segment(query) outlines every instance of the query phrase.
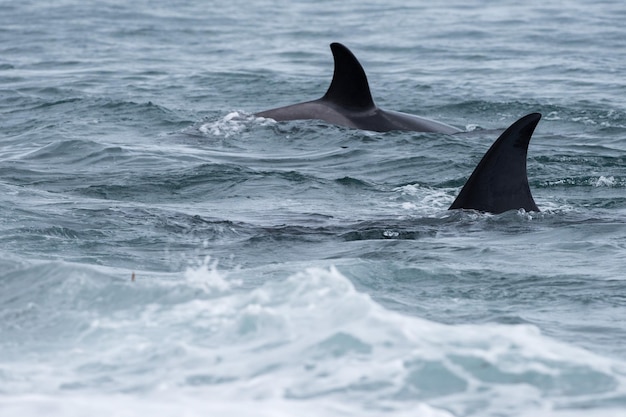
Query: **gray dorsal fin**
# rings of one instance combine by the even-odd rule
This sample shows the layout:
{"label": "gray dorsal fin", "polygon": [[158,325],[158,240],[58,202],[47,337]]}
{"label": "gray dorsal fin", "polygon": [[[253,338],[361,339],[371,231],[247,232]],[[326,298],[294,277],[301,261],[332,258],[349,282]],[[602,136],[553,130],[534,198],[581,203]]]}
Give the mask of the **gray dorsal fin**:
{"label": "gray dorsal fin", "polygon": [[345,108],[357,110],[367,110],[375,107],[370,91],[366,75],[360,63],[348,48],[339,43],[332,43],[330,47],[332,51],[334,59],[334,72],[332,81],[328,90],[322,99],[333,103]]}
{"label": "gray dorsal fin", "polygon": [[523,117],[511,125],[495,142],[487,152],[482,159],[449,209],[473,209],[485,212],[500,213],[510,210],[523,208],[527,211],[539,211],[532,196],[528,182],[526,164],[528,146],[532,135],[541,117],[540,113],[534,113]]}

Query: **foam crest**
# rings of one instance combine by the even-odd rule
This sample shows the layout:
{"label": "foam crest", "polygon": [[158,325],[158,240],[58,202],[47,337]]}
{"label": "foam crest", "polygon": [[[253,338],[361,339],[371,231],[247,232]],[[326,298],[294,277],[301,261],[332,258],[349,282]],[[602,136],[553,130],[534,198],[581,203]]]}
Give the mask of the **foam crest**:
{"label": "foam crest", "polygon": [[[435,409],[449,408],[449,396],[455,397],[455,412],[463,414],[469,411],[504,412],[510,401],[516,402],[515,409],[532,407],[539,401],[555,408],[565,395],[574,398],[594,385],[598,398],[623,395],[624,366],[582,350],[544,337],[536,327],[527,325],[446,325],[389,311],[355,289],[351,282],[335,268],[306,270],[281,281],[270,282],[248,293],[233,294],[194,306],[210,316],[213,342],[229,348],[218,348],[220,362],[211,366],[208,374],[198,374],[186,381],[202,381],[218,388],[223,395],[238,398],[244,390],[250,397],[277,400],[284,398],[301,401],[317,398],[341,398],[349,402],[349,398],[367,393],[372,403],[401,410],[398,400],[412,402],[414,407],[427,403]],[[221,385],[214,381],[240,381]],[[571,381],[585,381],[584,386]]]}
{"label": "foam crest", "polygon": [[614,177],[612,176],[604,177],[606,176],[600,176],[595,182],[593,185],[596,187],[612,187],[616,185],[616,181]]}
{"label": "foam crest", "polygon": [[257,118],[251,115],[244,114],[237,111],[233,111],[220,119],[215,121],[211,121],[201,124],[198,130],[205,135],[216,136],[226,138],[238,135],[246,130],[253,121],[257,120]]}
{"label": "foam crest", "polygon": [[395,194],[393,200],[399,203],[404,210],[411,211],[416,211],[422,213],[435,213],[447,209],[453,200],[452,194],[457,189],[439,189],[429,187],[428,188],[417,183],[413,184],[409,184],[399,187],[393,189]]}
{"label": "foam crest", "polygon": [[[536,327],[528,325],[448,325],[389,310],[358,289],[336,268],[309,268],[282,278],[267,278],[261,285],[248,289],[243,283],[249,279],[267,275],[267,269],[219,270],[217,261],[208,258],[186,271],[181,279],[161,279],[106,286],[106,291],[133,291],[124,307],[97,316],[91,311],[92,326],[71,343],[72,356],[65,350],[39,357],[36,368],[27,363],[7,364],[8,381],[23,381],[10,398],[0,398],[0,408],[34,416],[44,405],[58,415],[71,415],[65,403],[89,415],[111,415],[108,403],[129,404],[134,411],[143,410],[142,404],[163,404],[163,408],[145,409],[147,415],[173,415],[174,410],[164,398],[186,398],[184,410],[233,415],[306,415],[311,408],[324,415],[416,415],[447,417],[451,415],[503,415],[512,410],[556,411],[561,405],[577,401],[584,406],[596,407],[598,403],[626,396],[626,365],[543,336]],[[155,292],[152,298],[145,298],[143,292]],[[16,370],[29,373],[27,378]]]}
{"label": "foam crest", "polygon": [[233,286],[237,286],[241,284],[241,280],[232,279],[228,280],[228,273],[218,270],[218,260],[212,260],[211,257],[206,257],[196,265],[188,267],[185,272],[185,278],[188,283],[203,290],[207,293],[218,292],[224,292],[231,289]]}

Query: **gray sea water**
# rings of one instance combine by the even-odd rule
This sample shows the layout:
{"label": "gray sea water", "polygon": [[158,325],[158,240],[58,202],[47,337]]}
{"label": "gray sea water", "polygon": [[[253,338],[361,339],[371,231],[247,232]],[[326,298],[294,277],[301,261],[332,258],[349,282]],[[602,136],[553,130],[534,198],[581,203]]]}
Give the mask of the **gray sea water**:
{"label": "gray sea water", "polygon": [[[626,7],[622,1],[370,1],[56,1],[0,2],[0,416],[27,416],[621,416],[626,415],[626,67]],[[372,133],[307,121],[280,123],[253,117],[256,111],[320,97],[329,85],[334,65],[328,44],[336,41],[346,44],[362,62],[379,106],[432,118],[472,132],[453,136],[407,132]],[[509,212],[499,215],[446,210],[499,131],[531,111],[544,114],[529,147],[529,183],[541,213]]]}

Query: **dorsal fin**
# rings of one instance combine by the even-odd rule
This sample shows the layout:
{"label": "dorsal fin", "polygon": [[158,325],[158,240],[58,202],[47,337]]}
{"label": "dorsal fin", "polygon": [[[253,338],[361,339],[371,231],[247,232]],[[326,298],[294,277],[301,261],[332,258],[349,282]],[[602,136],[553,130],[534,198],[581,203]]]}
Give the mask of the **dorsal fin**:
{"label": "dorsal fin", "polygon": [[348,48],[339,43],[332,43],[330,47],[332,51],[334,59],[334,72],[332,81],[328,90],[322,99],[329,101],[343,107],[356,110],[366,110],[375,107],[370,91],[366,75],[360,63]]}
{"label": "dorsal fin", "polygon": [[541,117],[540,113],[534,113],[523,117],[511,125],[495,142],[487,152],[482,159],[449,209],[473,209],[485,212],[500,213],[510,210],[523,208],[527,211],[539,211],[532,196],[528,182],[526,164],[528,146],[532,135]]}

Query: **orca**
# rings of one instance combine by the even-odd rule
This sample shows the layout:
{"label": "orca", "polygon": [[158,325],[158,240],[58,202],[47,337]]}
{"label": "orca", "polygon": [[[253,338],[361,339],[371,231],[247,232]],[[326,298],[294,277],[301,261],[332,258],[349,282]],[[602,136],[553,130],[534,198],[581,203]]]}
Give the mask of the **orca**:
{"label": "orca", "polygon": [[371,95],[368,81],[364,70],[357,59],[348,48],[339,43],[332,43],[330,47],[334,58],[334,73],[330,86],[324,96],[316,100],[291,105],[258,112],[254,116],[283,121],[313,119],[321,120],[333,124],[358,129],[381,132],[397,130],[402,131],[433,132],[448,134],[462,132],[458,128],[426,118],[399,112],[383,110],[375,104]]}
{"label": "orca", "polygon": [[485,154],[452,204],[448,209],[470,209],[497,214],[507,211],[521,209],[538,212],[539,210],[532,196],[528,181],[526,162],[529,143],[532,135],[541,117],[540,113],[533,113],[523,117],[515,122],[501,134]]}

